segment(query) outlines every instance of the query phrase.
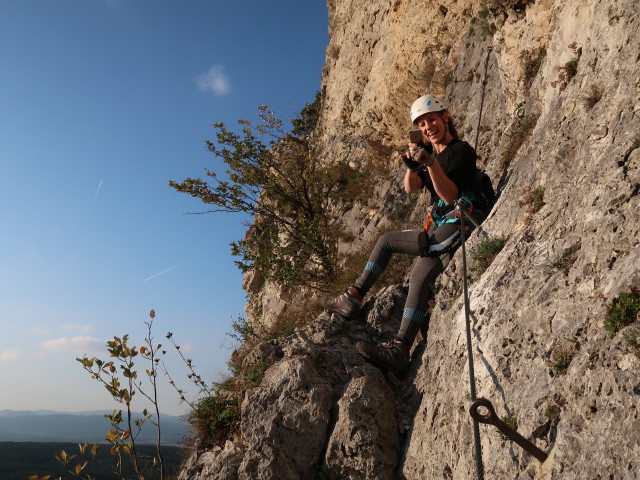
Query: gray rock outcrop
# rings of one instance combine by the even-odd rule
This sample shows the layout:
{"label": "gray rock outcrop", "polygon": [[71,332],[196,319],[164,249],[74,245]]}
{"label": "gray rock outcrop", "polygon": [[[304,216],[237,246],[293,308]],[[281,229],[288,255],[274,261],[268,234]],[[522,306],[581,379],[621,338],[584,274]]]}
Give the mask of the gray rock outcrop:
{"label": "gray rock outcrop", "polygon": [[[474,360],[478,394],[491,400],[499,415],[517,419],[518,431],[550,455],[542,464],[484,424],[480,428],[486,479],[640,479],[640,361],[624,341],[624,330],[613,335],[602,326],[607,304],[630,285],[640,286],[640,35],[640,11],[636,0],[561,0],[461,2],[328,0],[331,39],[323,75],[323,100],[319,127],[327,161],[342,153],[337,146],[346,138],[352,142],[351,161],[366,168],[371,160],[387,162],[391,176],[340,218],[360,241],[340,245],[342,252],[356,251],[380,229],[398,222],[397,211],[413,205],[399,189],[403,172],[396,155],[409,127],[407,109],[413,99],[429,90],[445,96],[466,140],[473,144],[477,133],[480,164],[492,176],[501,196],[482,229],[472,235],[467,246],[471,252],[487,237],[506,239],[506,244],[487,270],[470,283]],[[293,335],[256,347],[256,359],[273,363],[259,386],[247,392],[242,406],[241,435],[216,452],[195,452],[181,478],[206,479],[475,479],[464,313],[461,292],[461,254],[459,250],[443,276],[431,318],[428,340],[414,347],[411,371],[403,382],[366,363],[353,348],[358,340],[386,340],[396,331],[406,291],[400,284],[372,295],[357,322],[325,314]],[[262,311],[277,303],[276,290],[262,280],[254,285],[252,308]],[[483,117],[478,123],[485,61],[488,65]],[[567,368],[554,367],[562,357]],[[533,206],[536,191],[542,201]]]}

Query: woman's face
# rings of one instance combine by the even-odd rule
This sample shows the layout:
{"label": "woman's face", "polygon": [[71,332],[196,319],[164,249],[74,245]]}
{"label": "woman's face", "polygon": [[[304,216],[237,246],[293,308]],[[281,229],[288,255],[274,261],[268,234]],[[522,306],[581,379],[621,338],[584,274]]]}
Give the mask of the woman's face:
{"label": "woman's face", "polygon": [[425,139],[434,144],[442,144],[446,143],[446,133],[447,135],[446,123],[448,120],[448,114],[446,111],[441,113],[437,112],[433,112],[427,113],[419,117],[416,122],[416,126],[421,130]]}

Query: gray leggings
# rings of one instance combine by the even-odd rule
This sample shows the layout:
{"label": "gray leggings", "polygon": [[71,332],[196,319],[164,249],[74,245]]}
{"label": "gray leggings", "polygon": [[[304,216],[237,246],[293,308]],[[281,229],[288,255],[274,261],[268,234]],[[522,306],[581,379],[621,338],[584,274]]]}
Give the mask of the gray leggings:
{"label": "gray leggings", "polygon": [[[453,252],[436,257],[420,257],[415,263],[410,276],[409,289],[397,338],[410,347],[423,323],[428,322],[427,313],[428,300],[433,296],[429,286],[445,268],[449,261]],[[418,236],[423,230],[411,230],[388,232],[381,236],[371,254],[363,272],[354,285],[363,296],[367,293],[379,276],[383,273],[393,254],[397,252],[419,257]],[[429,231],[429,244],[435,246],[444,242],[451,237],[459,233],[459,224],[447,223]]]}

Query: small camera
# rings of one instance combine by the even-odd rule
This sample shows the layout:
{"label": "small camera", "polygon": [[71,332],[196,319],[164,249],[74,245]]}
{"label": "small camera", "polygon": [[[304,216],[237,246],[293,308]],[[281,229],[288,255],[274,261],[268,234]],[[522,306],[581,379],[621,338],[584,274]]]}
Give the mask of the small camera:
{"label": "small camera", "polygon": [[416,129],[409,131],[409,135],[410,143],[418,144],[418,147],[423,148],[430,155],[434,155],[435,153],[433,146],[431,142],[425,142],[421,130]]}
{"label": "small camera", "polygon": [[422,143],[423,141],[423,136],[421,130],[411,130],[409,131],[409,135],[410,143],[416,143],[414,144]]}

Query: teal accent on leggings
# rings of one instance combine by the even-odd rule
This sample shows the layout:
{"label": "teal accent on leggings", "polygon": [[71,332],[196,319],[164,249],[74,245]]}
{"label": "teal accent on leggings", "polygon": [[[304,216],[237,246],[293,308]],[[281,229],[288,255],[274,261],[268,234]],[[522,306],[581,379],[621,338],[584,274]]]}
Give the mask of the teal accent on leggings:
{"label": "teal accent on leggings", "polygon": [[423,320],[425,316],[424,312],[417,310],[414,308],[405,308],[403,312],[403,318],[405,318],[417,323],[422,323]]}
{"label": "teal accent on leggings", "polygon": [[373,262],[369,261],[365,266],[364,270],[372,272],[374,275],[379,276],[383,271],[383,269],[377,264]]}

